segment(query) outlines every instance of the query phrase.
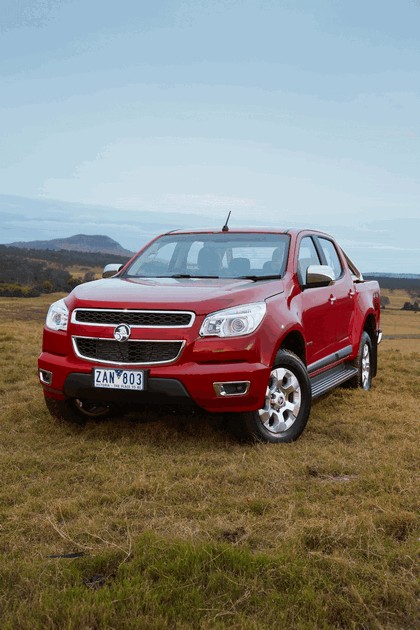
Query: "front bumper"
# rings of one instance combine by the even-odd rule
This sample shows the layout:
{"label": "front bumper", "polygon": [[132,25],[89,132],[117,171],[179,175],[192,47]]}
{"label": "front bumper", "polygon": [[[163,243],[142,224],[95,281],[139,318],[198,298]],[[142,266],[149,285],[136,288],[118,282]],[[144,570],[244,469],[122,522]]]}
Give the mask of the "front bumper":
{"label": "front bumper", "polygon": [[[210,412],[238,412],[256,410],[263,407],[266,389],[271,369],[262,363],[233,362],[202,364],[192,362],[155,367],[145,368],[146,378],[146,387],[144,391],[135,392],[131,391],[95,388],[93,381],[93,369],[96,365],[77,361],[68,357],[44,352],[39,357],[39,370],[41,374],[52,373],[45,383],[45,378],[40,378],[46,395],[55,399],[76,398],[141,406],[152,404],[196,405]],[[244,387],[232,387],[232,383],[247,383]],[[230,384],[224,388],[220,388],[220,384]]]}

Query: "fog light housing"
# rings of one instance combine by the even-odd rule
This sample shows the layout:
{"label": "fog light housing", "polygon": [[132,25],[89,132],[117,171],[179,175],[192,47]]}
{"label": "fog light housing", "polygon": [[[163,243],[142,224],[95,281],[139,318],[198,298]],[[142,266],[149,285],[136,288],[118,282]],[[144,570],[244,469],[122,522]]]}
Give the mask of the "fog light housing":
{"label": "fog light housing", "polygon": [[233,382],[217,382],[213,383],[214,391],[218,397],[233,396],[239,396],[247,394],[249,390],[250,385],[250,381],[235,381]]}
{"label": "fog light housing", "polygon": [[43,369],[39,369],[39,378],[40,382],[46,385],[51,385],[52,381],[52,376],[53,378],[52,372]]}

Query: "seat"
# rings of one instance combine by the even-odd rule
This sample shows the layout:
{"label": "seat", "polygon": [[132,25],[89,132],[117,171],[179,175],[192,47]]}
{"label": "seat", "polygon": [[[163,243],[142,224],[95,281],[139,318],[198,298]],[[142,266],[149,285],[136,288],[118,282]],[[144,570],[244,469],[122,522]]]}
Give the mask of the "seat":
{"label": "seat", "polygon": [[285,247],[277,247],[273,252],[271,261],[268,261],[263,264],[263,270],[265,274],[269,275],[280,274],[283,267],[284,261],[285,251],[286,251]]}
{"label": "seat", "polygon": [[207,247],[203,247],[198,253],[197,262],[199,274],[205,276],[218,276],[220,271],[220,261],[219,256],[216,251]]}
{"label": "seat", "polygon": [[231,274],[236,277],[237,276],[245,276],[250,274],[250,262],[248,258],[242,257],[238,257],[232,259],[229,264],[228,267],[229,274]]}

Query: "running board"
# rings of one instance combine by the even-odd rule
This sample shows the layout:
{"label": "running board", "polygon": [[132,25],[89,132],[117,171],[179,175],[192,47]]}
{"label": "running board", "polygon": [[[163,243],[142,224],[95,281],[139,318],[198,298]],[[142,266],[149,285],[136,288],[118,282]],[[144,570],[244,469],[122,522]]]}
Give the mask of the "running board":
{"label": "running board", "polygon": [[343,364],[340,365],[314,377],[310,378],[312,393],[312,398],[316,398],[324,394],[339,385],[354,377],[358,371],[356,367]]}

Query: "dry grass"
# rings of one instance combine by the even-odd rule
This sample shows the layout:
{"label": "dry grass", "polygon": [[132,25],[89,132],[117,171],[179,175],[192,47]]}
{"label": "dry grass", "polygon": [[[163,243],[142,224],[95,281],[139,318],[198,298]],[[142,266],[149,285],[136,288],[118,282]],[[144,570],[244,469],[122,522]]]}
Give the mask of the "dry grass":
{"label": "dry grass", "polygon": [[387,289],[381,288],[381,295],[389,297],[390,303],[386,308],[401,310],[405,302],[412,301],[412,297],[410,295],[406,290],[402,289]]}
{"label": "dry grass", "polygon": [[408,311],[401,313],[401,310],[405,302],[413,301],[408,292],[402,289],[396,289],[392,290],[386,289],[381,289],[381,294],[389,298],[390,304],[383,310],[381,315],[383,332],[388,338],[393,337],[403,339],[404,337],[413,338],[420,338],[420,312]]}
{"label": "dry grass", "polygon": [[381,317],[381,323],[385,336],[396,337],[406,336],[412,338],[420,338],[420,312],[406,311],[402,312],[397,310],[383,310]]}
{"label": "dry grass", "polygon": [[[307,430],[297,443],[282,446],[237,444],[228,434],[215,428],[207,415],[165,415],[146,410],[123,420],[90,423],[83,429],[55,423],[47,414],[36,378],[36,360],[46,308],[53,297],[0,300],[1,397],[2,403],[0,434],[1,448],[0,549],[3,560],[0,571],[2,628],[218,628],[415,628],[417,621],[419,589],[414,575],[419,533],[418,505],[419,405],[418,389],[420,340],[385,340],[380,348],[380,370],[371,392],[339,389],[315,403]],[[395,323],[399,330],[413,330],[419,317],[405,312],[384,313],[383,324],[385,335]],[[84,554],[74,558],[50,558],[67,553]]]}
{"label": "dry grass", "polygon": [[99,266],[94,267],[90,266],[77,265],[67,266],[67,270],[71,275],[73,277],[82,280],[87,272],[92,272],[94,275],[94,279],[99,279],[102,277],[103,267]]}

